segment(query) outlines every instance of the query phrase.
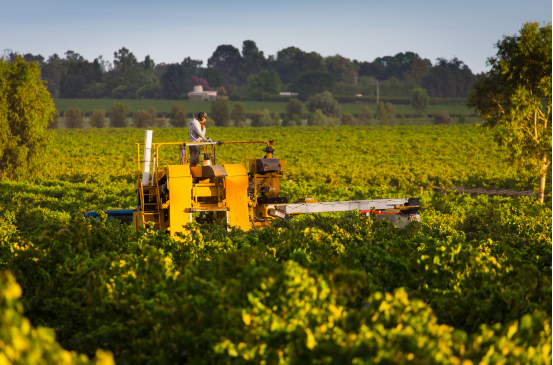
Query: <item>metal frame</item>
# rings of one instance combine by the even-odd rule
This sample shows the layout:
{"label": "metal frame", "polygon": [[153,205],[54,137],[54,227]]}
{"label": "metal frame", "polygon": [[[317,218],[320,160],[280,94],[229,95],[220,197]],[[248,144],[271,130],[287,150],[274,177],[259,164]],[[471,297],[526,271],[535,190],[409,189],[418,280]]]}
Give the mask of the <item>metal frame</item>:
{"label": "metal frame", "polygon": [[[159,162],[161,159],[159,152],[160,147],[165,146],[182,146],[184,149],[184,157],[181,162],[181,164],[186,164],[183,162],[187,161],[187,153],[186,146],[196,145],[199,146],[204,146],[204,151],[207,151],[208,146],[212,146],[212,153],[214,161],[215,159],[215,146],[219,145],[228,144],[244,144],[244,165],[247,171],[248,169],[247,146],[249,144],[265,143],[268,147],[271,143],[268,141],[257,140],[259,141],[233,141],[201,142],[172,142],[156,143],[152,143],[152,148],[156,156],[157,156],[153,170],[154,175],[158,171],[159,167]],[[144,146],[144,143],[136,143],[137,149],[137,167],[138,175],[140,178],[141,170],[141,165],[143,162],[140,157],[141,146]]]}

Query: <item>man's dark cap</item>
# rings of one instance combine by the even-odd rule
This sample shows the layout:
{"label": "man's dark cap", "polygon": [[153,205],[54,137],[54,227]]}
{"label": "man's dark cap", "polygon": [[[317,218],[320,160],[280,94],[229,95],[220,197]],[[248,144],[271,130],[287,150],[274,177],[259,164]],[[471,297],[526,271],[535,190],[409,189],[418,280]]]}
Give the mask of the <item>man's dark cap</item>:
{"label": "man's dark cap", "polygon": [[198,115],[198,119],[200,120],[204,118],[205,117],[206,119],[210,119],[209,118],[205,112],[200,112]]}

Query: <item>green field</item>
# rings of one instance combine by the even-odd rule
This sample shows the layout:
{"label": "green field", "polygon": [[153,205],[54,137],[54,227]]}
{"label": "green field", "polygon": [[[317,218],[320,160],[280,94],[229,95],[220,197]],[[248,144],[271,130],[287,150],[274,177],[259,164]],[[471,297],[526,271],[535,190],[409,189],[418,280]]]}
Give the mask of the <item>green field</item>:
{"label": "green field", "polygon": [[[130,100],[108,99],[65,99],[55,98],[54,100],[56,107],[59,112],[65,112],[69,107],[77,108],[86,113],[90,113],[94,110],[105,109],[108,113],[114,102],[122,102],[127,104],[131,112],[139,110],[148,110],[149,107],[154,107],[157,112],[169,116],[173,104],[177,103],[184,104],[188,113],[193,113],[197,114],[201,111],[209,111],[211,107],[211,102],[207,101],[169,100]],[[286,103],[282,102],[267,102],[243,101],[247,112],[258,110],[268,109],[271,112],[286,112]],[[451,116],[463,113],[470,115],[475,113],[462,104],[458,105],[430,105],[426,113],[432,114],[437,111],[444,110],[448,111]],[[360,113],[364,105],[360,104],[340,104],[342,112]],[[410,114],[414,112],[410,105],[399,105],[394,105],[398,113]],[[376,114],[376,105],[368,105]],[[235,102],[230,101],[231,109]]]}
{"label": "green field", "polygon": [[[191,225],[194,235],[174,242],[166,234],[149,230],[135,232],[128,226],[103,220],[85,221],[82,211],[134,207],[137,170],[135,142],[143,142],[144,130],[129,128],[50,131],[53,141],[36,181],[0,181],[0,269],[13,273],[0,275],[0,345],[21,351],[28,338],[39,337],[73,365],[76,354],[63,353],[54,339],[65,349],[94,357],[98,348],[110,352],[119,364],[376,364],[550,364],[552,335],[551,203],[540,204],[532,197],[513,198],[443,194],[426,191],[419,196],[418,184],[529,189],[537,187],[537,177],[519,172],[505,160],[505,152],[496,146],[492,135],[475,125],[324,127],[210,128],[208,133],[215,140],[275,140],[275,157],[287,160],[281,192],[291,199],[314,197],[321,201],[421,197],[420,221],[400,230],[384,221],[342,213],[297,216],[289,222],[277,221],[268,229],[228,232],[223,225]],[[185,128],[154,129],[154,142],[188,140]],[[240,147],[217,146],[217,163],[240,163],[243,157]],[[160,155],[161,164],[178,162],[178,150],[168,149]],[[261,147],[248,150],[250,158],[262,158]],[[547,193],[552,189],[548,176]]]}

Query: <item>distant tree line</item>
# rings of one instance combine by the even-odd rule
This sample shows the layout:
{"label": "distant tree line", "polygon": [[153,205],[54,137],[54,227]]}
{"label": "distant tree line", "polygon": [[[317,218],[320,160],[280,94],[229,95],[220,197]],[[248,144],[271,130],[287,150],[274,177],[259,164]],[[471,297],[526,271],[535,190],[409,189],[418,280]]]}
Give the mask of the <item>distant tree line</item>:
{"label": "distant tree line", "polygon": [[[38,63],[48,91],[55,97],[68,98],[168,99],[174,100],[187,98],[187,94],[196,85],[201,85],[207,90],[223,87],[231,100],[270,100],[282,91],[297,93],[302,100],[327,90],[336,95],[354,95],[377,83],[389,93],[401,93],[408,96],[413,88],[421,87],[432,97],[466,97],[472,82],[479,76],[473,74],[469,67],[456,58],[449,60],[440,57],[434,64],[412,52],[399,53],[394,56],[378,57],[373,62],[352,60],[340,55],[324,57],[315,52],[307,52],[295,47],[288,47],[267,58],[252,40],[245,40],[241,50],[231,45],[218,45],[204,68],[203,61],[186,58],[180,63],[157,63],[148,55],[140,62],[130,50],[123,47],[114,53],[113,63],[100,56],[90,62],[74,51],[67,51],[64,58],[55,53],[46,59],[41,55],[24,54],[25,61]],[[6,50],[4,56],[8,59],[15,57],[14,51]]]}

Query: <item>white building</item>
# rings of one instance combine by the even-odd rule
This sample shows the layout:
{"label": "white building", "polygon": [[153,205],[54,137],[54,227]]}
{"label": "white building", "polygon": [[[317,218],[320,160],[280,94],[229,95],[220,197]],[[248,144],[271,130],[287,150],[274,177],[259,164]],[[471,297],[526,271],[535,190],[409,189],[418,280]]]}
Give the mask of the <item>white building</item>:
{"label": "white building", "polygon": [[217,98],[217,91],[203,91],[203,87],[200,85],[196,86],[194,86],[194,90],[188,93],[189,99],[189,100],[198,101],[203,101],[216,100]]}

